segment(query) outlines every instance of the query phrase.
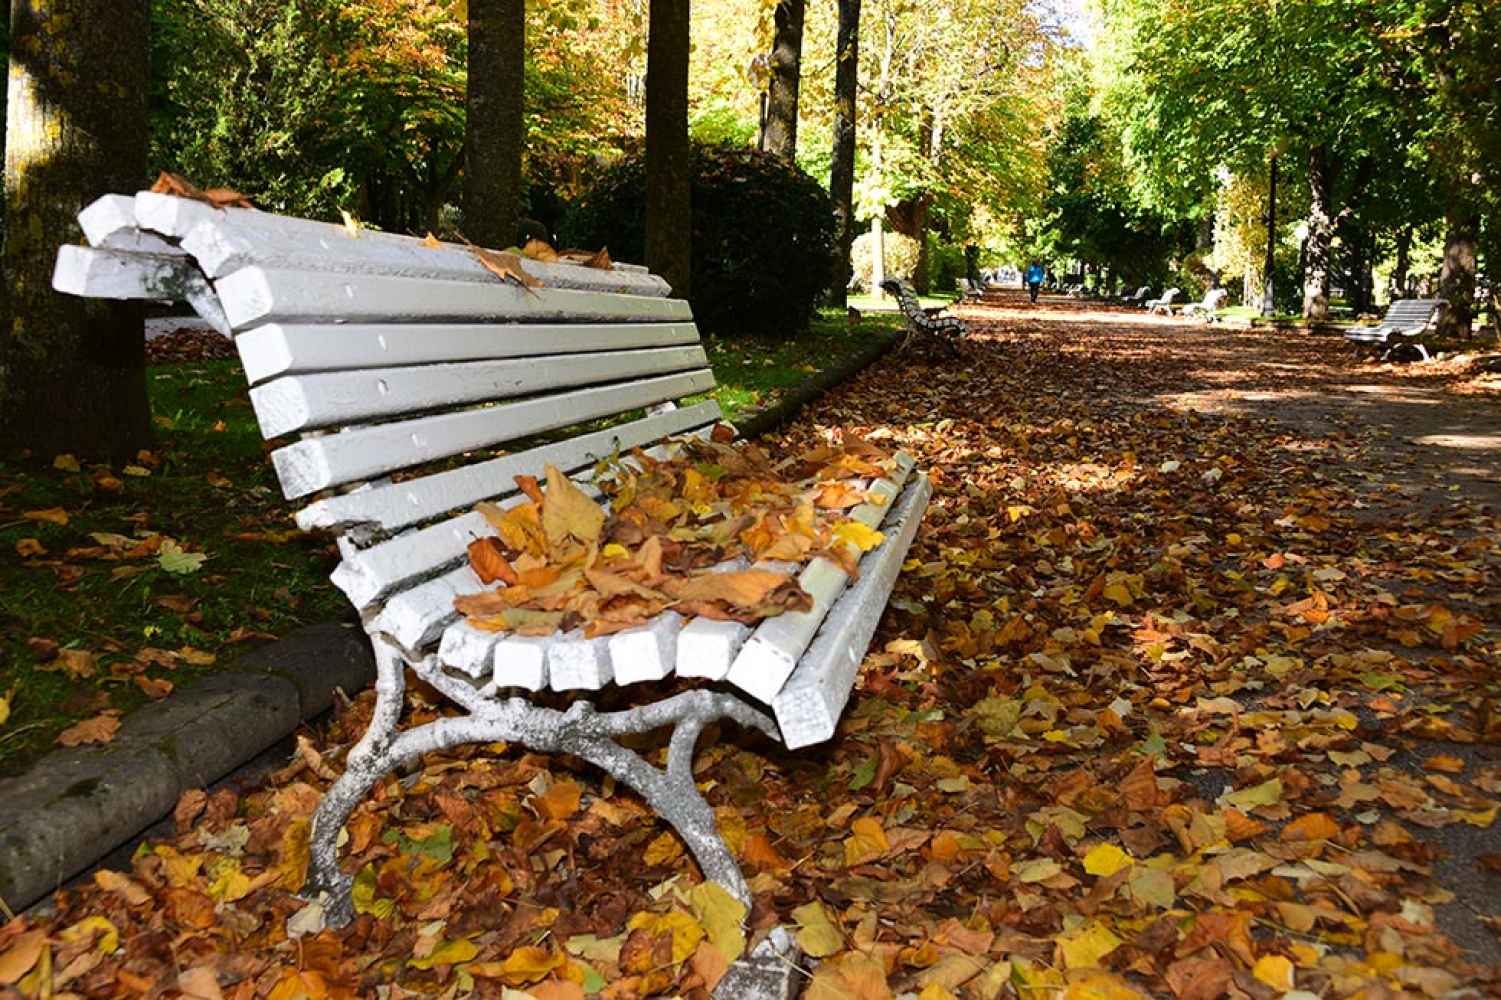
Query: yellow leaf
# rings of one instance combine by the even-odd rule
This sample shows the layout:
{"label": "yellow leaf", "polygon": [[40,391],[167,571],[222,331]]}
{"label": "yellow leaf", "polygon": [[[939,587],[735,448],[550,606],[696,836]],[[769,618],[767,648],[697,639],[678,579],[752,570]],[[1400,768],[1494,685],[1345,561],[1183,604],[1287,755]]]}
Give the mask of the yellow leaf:
{"label": "yellow leaf", "polygon": [[1100,960],[1122,945],[1123,941],[1101,923],[1091,922],[1070,934],[1058,937],[1057,942],[1064,964],[1070,969],[1087,968],[1100,965]]}
{"label": "yellow leaf", "polygon": [[184,663],[196,666],[205,666],[214,664],[217,659],[217,655],[186,645],[175,651]]}
{"label": "yellow leaf", "polygon": [[678,858],[682,853],[682,847],[677,837],[671,832],[664,832],[648,844],[643,856],[644,863],[649,866],[657,866],[667,864]]}
{"label": "yellow leaf", "polygon": [[843,841],[846,866],[853,866],[866,863],[882,856],[890,849],[890,844],[879,821],[872,817],[861,817],[851,824],[851,836]]}
{"label": "yellow leaf", "polygon": [[602,548],[601,553],[606,559],[621,558],[629,558],[630,554],[628,549],[624,546],[618,543],[609,543]]}
{"label": "yellow leaf", "polygon": [[1127,607],[1132,603],[1133,597],[1128,587],[1124,583],[1116,582],[1105,586],[1102,592],[1104,597],[1122,607]]}
{"label": "yellow leaf", "polygon": [[60,471],[75,472],[81,471],[81,467],[75,456],[66,453],[57,455],[54,459],[53,464],[53,468]]}
{"label": "yellow leaf", "polygon": [[816,900],[791,911],[799,926],[796,936],[797,942],[805,953],[814,958],[823,958],[837,953],[843,946],[843,936],[831,920],[825,908]]}
{"label": "yellow leaf", "polygon": [[129,905],[140,905],[149,901],[152,897],[144,888],[124,874],[107,869],[99,869],[94,874],[94,881],[103,891],[116,893],[124,898]]}
{"label": "yellow leaf", "polygon": [[1255,978],[1274,989],[1286,992],[1294,988],[1294,967],[1289,959],[1280,955],[1264,955],[1256,961],[1252,971]]}
{"label": "yellow leaf", "polygon": [[11,712],[11,700],[15,692],[15,688],[11,687],[4,695],[0,695],[0,725],[4,725],[8,719]]}
{"label": "yellow leaf", "polygon": [[[455,939],[442,941],[433,951],[423,958],[412,958],[408,964],[415,969],[430,969],[438,965],[454,965],[469,961],[478,955],[478,947],[470,941],[463,939]],[[540,948],[528,948],[517,951],[539,951],[550,960],[551,954]],[[541,978],[552,966],[551,965],[534,978]],[[511,959],[517,956],[514,952]]]}
{"label": "yellow leaf", "polygon": [[632,916],[627,925],[630,930],[644,929],[653,934],[670,933],[672,938],[672,960],[674,964],[682,963],[691,955],[705,936],[705,929],[686,912],[676,909],[664,914],[641,912]]}
{"label": "yellow leaf", "polygon": [[1108,877],[1133,864],[1134,860],[1128,853],[1110,843],[1102,843],[1089,850],[1082,861],[1086,872],[1094,876]]}
{"label": "yellow leaf", "polygon": [[165,844],[155,846],[154,852],[162,861],[169,885],[175,888],[183,888],[192,887],[206,858],[203,854],[184,854]]}
{"label": "yellow leaf", "polygon": [[112,922],[103,916],[93,915],[84,918],[65,929],[59,934],[59,938],[63,943],[71,945],[89,941],[98,935],[97,948],[103,954],[111,954],[119,945],[119,931]]}
{"label": "yellow leaf", "polygon": [[1071,983],[1060,1000],[1148,1000],[1148,995],[1139,991],[1112,973],[1092,973]]}
{"label": "yellow leaf", "polygon": [[237,860],[228,858],[216,864],[214,877],[208,888],[207,893],[210,897],[219,902],[233,902],[243,898],[251,891],[251,879],[243,873]]}
{"label": "yellow leaf", "polygon": [[703,882],[693,888],[689,895],[689,904],[695,916],[706,932],[709,942],[724,958],[727,963],[733,963],[743,954],[746,944],[743,923],[748,911],[747,907],[716,882]]}
{"label": "yellow leaf", "polygon": [[69,522],[69,514],[62,508],[55,507],[53,508],[24,511],[21,518],[27,520],[50,523],[60,526],[66,526]]}
{"label": "yellow leaf", "polygon": [[548,544],[555,548],[563,544],[570,536],[588,547],[597,544],[605,518],[604,510],[585,494],[564,474],[550,463],[546,468],[547,485],[542,513],[542,525]]}
{"label": "yellow leaf", "polygon": [[883,533],[857,521],[849,521],[840,525],[835,529],[833,534],[836,541],[848,543],[862,552],[867,552],[880,544],[884,539]]}
{"label": "yellow leaf", "polygon": [[133,477],[140,478],[148,477],[152,474],[150,470],[142,466],[133,464],[123,466],[122,472],[126,475]]}
{"label": "yellow leaf", "polygon": [[918,995],[918,1000],[957,1000],[954,994],[936,982],[930,982]]}

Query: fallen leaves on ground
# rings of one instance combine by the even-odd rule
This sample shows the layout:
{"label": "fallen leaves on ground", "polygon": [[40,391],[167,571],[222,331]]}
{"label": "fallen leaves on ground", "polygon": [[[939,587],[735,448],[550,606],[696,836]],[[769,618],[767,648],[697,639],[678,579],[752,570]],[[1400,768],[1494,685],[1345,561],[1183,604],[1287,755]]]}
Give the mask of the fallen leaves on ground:
{"label": "fallen leaves on ground", "polygon": [[[1494,915],[1495,851],[1483,852],[1459,874],[1442,866],[1445,838],[1494,838],[1501,774],[1496,710],[1496,517],[1461,497],[1375,510],[1388,471],[1339,431],[1320,437],[1252,418],[1174,411],[1154,394],[1182,381],[1185,366],[1219,372],[1196,352],[1147,349],[1128,334],[1092,340],[1083,326],[1045,335],[1022,324],[992,323],[963,367],[939,368],[906,358],[861,377],[817,406],[774,445],[787,456],[817,445],[824,426],[853,426],[882,448],[907,450],[933,473],[934,496],[837,734],[828,745],[788,754],[729,726],[703,741],[694,775],[751,881],[744,945],[752,947],[779,921],[816,957],[808,998],[1441,997],[1460,988],[1497,992],[1501,971],[1460,948],[1455,928],[1490,932],[1468,909]],[[425,756],[412,772],[380,782],[350,819],[340,859],[353,878],[357,919],[346,931],[322,930],[316,910],[290,893],[306,865],[308,820],[374,708],[367,691],[280,772],[242,797],[228,790],[184,797],[176,836],[147,843],[125,873],[56,896],[56,916],[0,929],[0,961],[25,943],[23,976],[34,975],[43,954],[21,940],[45,929],[51,986],[87,996],[185,989],[182,970],[212,968],[224,996],[369,996],[388,986],[394,994],[505,996],[506,989],[544,998],[702,996],[736,948],[734,913],[703,887],[689,852],[635,797],[591,770],[519,746]],[[406,724],[426,723],[449,711],[415,684]],[[548,544],[539,516],[516,521],[515,550]],[[103,956],[104,929],[62,933],[105,917],[118,930],[118,949]],[[555,524],[561,545],[594,530],[585,518]],[[646,538],[611,541],[635,561]],[[604,707],[624,704],[630,691],[606,691]]]}

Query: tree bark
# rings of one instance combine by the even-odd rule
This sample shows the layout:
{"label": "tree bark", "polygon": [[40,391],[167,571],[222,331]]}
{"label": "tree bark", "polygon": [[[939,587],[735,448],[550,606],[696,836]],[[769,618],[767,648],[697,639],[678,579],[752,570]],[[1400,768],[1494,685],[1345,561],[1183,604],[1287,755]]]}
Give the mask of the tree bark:
{"label": "tree bark", "polygon": [[58,245],[82,239],[75,213],[101,194],[139,191],[146,180],[147,96],[149,92],[149,4],[142,0],[13,0],[11,11],[5,186],[7,228],[3,252],[5,298],[0,314],[0,451],[28,449],[41,458],[63,453],[115,461],[127,459],[151,442],[149,407],[146,393],[141,304],[69,297],[53,291],[50,285]]}
{"label": "tree bark", "polygon": [[1469,338],[1472,334],[1474,294],[1477,268],[1477,236],[1479,225],[1479,216],[1471,207],[1452,205],[1446,213],[1447,229],[1443,264],[1440,276],[1439,292],[1443,302],[1437,320],[1437,329],[1440,336]]}
{"label": "tree bark", "polygon": [[522,195],[522,156],[524,145],[525,0],[468,0],[468,58],[464,198],[464,225],[466,237],[484,247],[504,248],[516,242]]}
{"label": "tree bark", "polygon": [[669,283],[674,297],[690,297],[692,232],[691,161],[688,127],[688,80],[690,0],[651,0],[649,10],[648,62],[646,86],[646,266]]}
{"label": "tree bark", "polygon": [[1390,296],[1393,300],[1407,296],[1408,292],[1411,247],[1413,240],[1413,230],[1411,226],[1404,226],[1397,234],[1395,248],[1395,261],[1390,280]]}
{"label": "tree bark", "polygon": [[774,11],[775,34],[770,60],[770,73],[761,149],[794,162],[796,154],[802,45],[806,0],[779,0]]}
{"label": "tree bark", "polygon": [[830,170],[830,191],[834,204],[836,231],[830,301],[835,307],[847,305],[847,290],[851,275],[850,254],[854,233],[852,204],[856,143],[856,98],[858,78],[858,38],[861,0],[838,0],[839,13],[836,67],[832,162]]}
{"label": "tree bark", "polygon": [[1308,163],[1310,195],[1310,205],[1308,217],[1307,256],[1304,279],[1303,317],[1315,321],[1327,320],[1329,304],[1329,277],[1332,231],[1331,191],[1332,183],[1326,148],[1317,144],[1310,150]]}
{"label": "tree bark", "polygon": [[1263,281],[1261,311],[1263,317],[1272,317],[1276,314],[1275,291],[1275,254],[1277,225],[1276,202],[1278,175],[1278,156],[1274,152],[1269,161],[1269,184],[1266,221],[1267,229],[1267,244],[1263,269]]}

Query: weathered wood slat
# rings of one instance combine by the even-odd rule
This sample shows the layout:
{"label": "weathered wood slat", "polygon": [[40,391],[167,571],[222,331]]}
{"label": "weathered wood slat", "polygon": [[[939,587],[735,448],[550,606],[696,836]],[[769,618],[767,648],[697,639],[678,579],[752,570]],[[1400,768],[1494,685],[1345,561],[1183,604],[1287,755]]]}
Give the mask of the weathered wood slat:
{"label": "weathered wood slat", "polygon": [[502,358],[696,344],[700,338],[692,322],[669,323],[584,324],[576,323],[545,324],[268,324],[243,332],[235,340],[248,381],[253,385],[280,375]]}
{"label": "weathered wood slat", "polygon": [[886,536],[881,546],[866,555],[859,565],[860,577],[831,608],[819,632],[772,703],[785,745],[791,750],[830,739],[851,693],[855,678],[931,496],[931,485],[925,475],[918,475],[893,506],[890,516],[880,525]]}
{"label": "weathered wood slat", "polygon": [[501,688],[521,687],[531,691],[545,690],[548,686],[547,659],[546,651],[550,642],[549,638],[506,635],[496,645],[493,655],[493,678],[496,685]]}
{"label": "weathered wood slat", "polygon": [[446,666],[460,671],[471,677],[480,678],[491,673],[495,647],[505,634],[477,628],[463,621],[457,621],[444,629],[438,653],[440,659]]}
{"label": "weathered wood slat", "polygon": [[[789,612],[762,622],[748,639],[731,666],[726,680],[763,702],[771,703],[808,647],[832,604],[849,582],[843,568],[822,556],[810,562],[799,577],[800,584],[813,598],[813,606],[809,611]],[[911,457],[902,454],[897,456],[898,467],[891,477],[872,484],[871,491],[887,498],[887,505],[864,504],[850,512],[850,518],[873,527],[881,522],[913,468]]]}
{"label": "weathered wood slat", "polygon": [[287,376],[250,389],[250,399],[266,440],[299,431],[473,403],[526,396],[558,389],[615,382],[702,368],[709,364],[702,346],[687,346],[499,360]]}
{"label": "weathered wood slat", "polygon": [[77,219],[90,246],[98,248],[162,253],[185,257],[185,252],[168,240],[156,234],[141,230],[136,223],[134,212],[134,198],[122,195],[106,195],[99,198],[79,212]]}
{"label": "weathered wood slat", "polygon": [[256,266],[239,270],[214,282],[226,315],[237,331],[268,322],[381,322],[406,323],[438,320],[581,321],[688,321],[692,313],[686,300],[550,288],[528,288],[502,281],[477,282],[318,272]]}
{"label": "weathered wood slat", "polygon": [[59,248],[51,287],[60,292],[90,298],[187,301],[215,329],[227,335],[231,329],[213,290],[188,258],[171,254],[65,245]]}
{"label": "weathered wood slat", "polygon": [[585,638],[581,628],[551,640],[547,648],[547,670],[549,686],[556,691],[583,690],[600,690],[613,679],[612,665],[609,657],[608,637]]}
{"label": "weathered wood slat", "polygon": [[331,581],[344,592],[356,608],[363,609],[391,591],[416,578],[433,575],[434,570],[457,564],[464,557],[469,543],[477,538],[493,536],[497,533],[482,514],[469,512],[364,549],[350,552],[330,576]]}
{"label": "weathered wood slat", "polygon": [[[498,280],[477,258],[469,246],[444,242],[434,246],[422,239],[366,229],[352,231],[346,226],[240,209],[226,209],[201,218],[181,238],[181,247],[195,258],[209,278],[218,279],[246,267],[271,266],[291,269],[489,283]],[[661,297],[669,293],[668,283],[644,270],[624,268],[599,269],[566,262],[547,263],[518,256],[520,268],[547,286]]]}
{"label": "weathered wood slat", "polygon": [[297,523],[304,531],[340,529],[358,525],[375,532],[392,532],[508,492],[516,474],[540,476],[549,463],[571,474],[609,455],[713,424],[722,417],[717,403],[709,401],[510,455],[408,481],[376,487],[319,500],[297,513]]}
{"label": "weathered wood slat", "polygon": [[684,625],[683,616],[669,609],[642,625],[623,630],[610,636],[607,645],[615,682],[621,685],[662,679],[672,672],[676,663],[678,637]]}
{"label": "weathered wood slat", "polygon": [[452,608],[455,596],[477,593],[485,588],[480,579],[466,563],[461,565],[440,576],[392,596],[378,614],[366,624],[366,630],[372,635],[386,634],[408,650],[417,650],[438,641],[445,627],[456,620],[459,614]]}
{"label": "weathered wood slat", "polygon": [[306,439],[274,451],[272,457],[285,495],[289,500],[335,485],[363,480],[460,453],[685,396],[714,387],[713,372],[705,369],[611,386],[591,388],[511,403],[390,423]]}
{"label": "weathered wood slat", "polygon": [[725,679],[736,656],[751,632],[751,628],[743,623],[696,617],[678,635],[676,666],[677,673],[684,677],[698,677],[716,681]]}

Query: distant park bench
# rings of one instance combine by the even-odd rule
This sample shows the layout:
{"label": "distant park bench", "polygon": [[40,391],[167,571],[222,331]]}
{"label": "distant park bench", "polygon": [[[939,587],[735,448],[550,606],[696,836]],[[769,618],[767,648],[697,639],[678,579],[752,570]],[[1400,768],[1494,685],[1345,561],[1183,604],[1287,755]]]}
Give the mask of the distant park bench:
{"label": "distant park bench", "polygon": [[1413,350],[1424,360],[1429,359],[1429,351],[1420,339],[1432,326],[1442,299],[1399,299],[1391,303],[1384,318],[1377,325],[1351,327],[1344,335],[1347,340],[1360,345],[1382,349],[1382,359],[1386,360],[1402,347]]}
{"label": "distant park bench", "polygon": [[[709,434],[722,417],[716,402],[675,405],[716,385],[686,300],[671,298],[666,282],[637,266],[590,267],[509,257],[542,286],[525,288],[488,271],[471,248],[145,193],[101,198],[79,216],[90,245],[60,248],[53,287],[83,297],[185,300],[220,331],[233,334],[263,436],[282,442],[270,455],[286,498],[312,500],[295,516],[300,528],[335,533],[343,559],[331,577],[360,613],[378,660],[377,701],[370,728],[348,756],[346,771],[323,798],[313,821],[309,894],[330,893],[329,923],[351,919],[350,880],[337,866],[337,836],[352,811],[382,776],[430,751],[499,740],[582,757],[629,786],[676,828],[708,877],[748,903],[748,887],[694,781],[692,759],[700,732],[718,718],[729,718],[795,749],[830,740],[931,493],[928,479],[902,454],[850,516],[886,535],[859,563],[857,583],[829,558],[814,558],[798,576],[814,605],[749,626],[672,613],[610,636],[586,639],[581,630],[535,638],[479,630],[458,617],[453,598],[488,589],[468,563],[466,547],[497,530],[473,506],[487,499],[504,508],[524,500],[514,479],[557,466],[592,494],[588,472],[602,458],[640,448],[659,459],[677,447],[666,438]],[[397,733],[407,667],[464,711]],[[582,695],[610,684],[676,684],[675,674],[698,686],[637,708],[599,714]],[[665,771],[651,766],[615,738],[673,726]],[[566,711],[544,707],[518,694],[547,689],[570,694]],[[541,445],[536,436],[573,428]]]}
{"label": "distant park bench", "polygon": [[1229,295],[1228,290],[1223,288],[1215,288],[1208,291],[1200,302],[1186,304],[1181,314],[1185,317],[1201,315],[1213,322],[1216,313],[1222,306]]}
{"label": "distant park bench", "polygon": [[1180,289],[1174,287],[1166,290],[1159,298],[1146,301],[1145,306],[1150,314],[1160,312],[1164,315],[1171,315],[1173,302],[1180,293]]}
{"label": "distant park bench", "polygon": [[1150,295],[1150,287],[1145,285],[1139,287],[1136,291],[1121,298],[1122,304],[1139,307],[1144,306]]}
{"label": "distant park bench", "polygon": [[931,339],[942,347],[950,356],[957,355],[956,342],[968,334],[968,327],[962,319],[954,316],[944,316],[942,307],[926,309],[922,307],[915,293],[900,280],[888,279],[882,283],[881,288],[896,298],[907,327],[907,335],[901,346],[904,350],[916,339]]}
{"label": "distant park bench", "polygon": [[982,282],[972,282],[966,277],[960,277],[955,280],[962,300],[977,302],[984,298],[984,286]]}

